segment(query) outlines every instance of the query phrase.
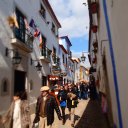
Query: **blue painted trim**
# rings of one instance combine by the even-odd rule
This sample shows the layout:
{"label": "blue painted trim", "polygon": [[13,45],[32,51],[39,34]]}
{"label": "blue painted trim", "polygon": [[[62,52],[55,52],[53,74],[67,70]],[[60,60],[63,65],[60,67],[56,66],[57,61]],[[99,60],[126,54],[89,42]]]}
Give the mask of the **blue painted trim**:
{"label": "blue painted trim", "polygon": [[114,82],[116,95],[117,104],[118,110],[118,114],[119,124],[119,128],[123,128],[122,119],[121,111],[120,102],[119,95],[118,82],[116,72],[116,65],[115,61],[113,48],[112,43],[112,39],[110,27],[108,15],[107,11],[106,0],[103,0],[103,6],[105,18],[107,30],[107,32],[109,40],[109,44],[110,48],[109,47],[111,59],[112,63],[113,71]]}

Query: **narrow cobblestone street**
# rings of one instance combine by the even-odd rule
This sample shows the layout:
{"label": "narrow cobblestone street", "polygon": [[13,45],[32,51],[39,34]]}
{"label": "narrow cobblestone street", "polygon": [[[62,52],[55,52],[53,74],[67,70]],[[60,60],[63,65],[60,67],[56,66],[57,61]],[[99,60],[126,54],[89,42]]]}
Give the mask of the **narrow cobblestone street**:
{"label": "narrow cobblestone street", "polygon": [[[100,106],[97,100],[80,100],[78,106],[75,111],[75,128],[110,128],[107,126],[107,122],[106,122],[105,118],[102,113],[101,110]],[[68,111],[66,108],[66,121],[65,125],[62,125],[62,122],[58,120],[56,113],[55,116],[55,120],[53,126],[53,128],[72,128],[71,125],[71,123],[68,117]]]}
{"label": "narrow cobblestone street", "polygon": [[76,128],[108,128],[107,122],[106,122],[105,118],[102,113],[101,110],[100,106],[97,100],[90,100],[87,105],[85,110],[81,118],[78,123],[75,127]]}

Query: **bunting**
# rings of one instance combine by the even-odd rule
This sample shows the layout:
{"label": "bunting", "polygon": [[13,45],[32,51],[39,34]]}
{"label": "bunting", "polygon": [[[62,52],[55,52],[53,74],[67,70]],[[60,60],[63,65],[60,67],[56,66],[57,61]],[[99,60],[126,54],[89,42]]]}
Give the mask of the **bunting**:
{"label": "bunting", "polygon": [[40,33],[39,38],[39,39],[40,45],[39,43],[39,48],[42,48],[43,44],[42,35]]}
{"label": "bunting", "polygon": [[26,18],[24,18],[24,21],[26,30],[28,30],[29,32],[30,28]]}
{"label": "bunting", "polygon": [[36,30],[36,26],[37,27],[33,19],[32,18],[29,24],[29,26],[33,28],[35,30]]}
{"label": "bunting", "polygon": [[40,33],[39,29],[37,27],[34,32],[34,37],[39,37]]}
{"label": "bunting", "polygon": [[15,12],[14,11],[12,15],[7,18],[9,19],[7,19],[10,26],[14,26],[18,28],[19,28],[19,26]]}

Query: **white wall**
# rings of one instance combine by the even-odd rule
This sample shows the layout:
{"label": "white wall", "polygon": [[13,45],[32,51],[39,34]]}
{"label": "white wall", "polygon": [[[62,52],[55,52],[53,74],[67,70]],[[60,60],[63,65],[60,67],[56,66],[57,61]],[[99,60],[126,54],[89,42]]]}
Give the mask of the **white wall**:
{"label": "white wall", "polygon": [[[1,96],[0,94],[0,102],[4,100],[7,101],[3,104],[0,104],[0,112],[6,110],[8,107],[12,98],[13,93],[14,77],[14,69],[21,70],[26,72],[26,88],[29,92],[29,86],[31,79],[33,82],[33,91],[30,91],[30,95],[31,101],[32,103],[40,93],[40,89],[42,81],[41,80],[41,74],[39,71],[38,73],[35,67],[36,63],[35,61],[31,66],[30,62],[30,58],[34,59],[32,60],[37,60],[40,56],[39,42],[36,38],[33,43],[34,44],[33,51],[31,54],[23,52],[25,51],[19,50],[19,51],[22,56],[22,63],[17,67],[13,67],[12,63],[11,62],[11,57],[5,57],[5,47],[7,47],[11,49],[13,48],[10,42],[11,42],[12,31],[11,31],[7,22],[7,17],[13,14],[15,7],[17,7],[26,17],[29,23],[31,19],[34,19],[35,23],[39,28],[43,35],[46,37],[47,41],[47,47],[52,50],[53,46],[56,48],[58,55],[59,51],[58,52],[59,47],[58,40],[56,36],[51,30],[51,23],[53,22],[55,25],[57,29],[58,29],[56,25],[47,10],[45,6],[46,12],[46,20],[45,20],[41,17],[39,13],[40,7],[40,0],[32,1],[34,0],[3,0],[5,1],[0,1],[0,46],[0,71],[2,75],[0,75],[0,82],[3,78],[7,78],[9,82],[9,94],[6,96]],[[39,62],[42,63],[42,74],[46,76],[50,74],[50,68],[49,68],[51,65],[45,62]],[[50,21],[50,23],[48,26],[45,22]],[[1,82],[0,84],[1,86]]]}

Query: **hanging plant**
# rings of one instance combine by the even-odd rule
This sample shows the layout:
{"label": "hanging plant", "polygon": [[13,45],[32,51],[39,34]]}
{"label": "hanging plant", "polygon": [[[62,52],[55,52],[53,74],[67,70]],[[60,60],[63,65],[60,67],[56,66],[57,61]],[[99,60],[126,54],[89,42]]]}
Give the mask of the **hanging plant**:
{"label": "hanging plant", "polygon": [[93,32],[94,33],[98,32],[97,31],[97,27],[98,29],[97,25],[93,25],[91,28],[91,29]]}
{"label": "hanging plant", "polygon": [[98,47],[98,42],[96,40],[93,44],[93,47],[96,48]]}
{"label": "hanging plant", "polygon": [[94,59],[93,57],[92,63],[97,63],[97,59],[96,55]]}
{"label": "hanging plant", "polygon": [[98,12],[98,3],[96,2],[92,2],[90,6],[90,12],[93,14]]}
{"label": "hanging plant", "polygon": [[98,49],[96,48],[94,48],[93,51],[95,54],[97,53]]}

